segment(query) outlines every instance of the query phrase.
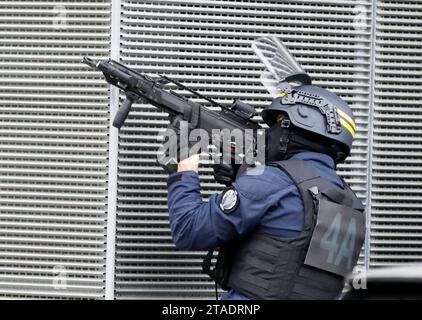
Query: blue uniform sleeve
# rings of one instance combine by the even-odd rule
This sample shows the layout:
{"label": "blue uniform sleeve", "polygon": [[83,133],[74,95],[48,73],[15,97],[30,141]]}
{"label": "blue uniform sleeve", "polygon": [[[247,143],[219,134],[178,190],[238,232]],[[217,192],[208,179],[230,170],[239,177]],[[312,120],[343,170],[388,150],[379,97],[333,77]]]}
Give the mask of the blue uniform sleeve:
{"label": "blue uniform sleeve", "polygon": [[233,186],[238,196],[238,205],[229,213],[224,212],[220,206],[222,194],[215,194],[211,196],[208,202],[204,202],[200,193],[200,182],[197,173],[189,171],[174,174],[169,177],[168,199],[169,219],[173,240],[178,249],[189,250],[206,250],[215,248],[247,234],[259,224],[263,216],[277,199],[264,190],[270,190],[263,180],[253,176],[239,179]]}

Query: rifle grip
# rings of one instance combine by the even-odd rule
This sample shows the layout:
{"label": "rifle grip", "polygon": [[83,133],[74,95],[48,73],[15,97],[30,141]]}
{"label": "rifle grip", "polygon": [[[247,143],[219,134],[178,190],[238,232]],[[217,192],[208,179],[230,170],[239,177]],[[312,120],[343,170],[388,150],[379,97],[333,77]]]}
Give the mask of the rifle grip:
{"label": "rifle grip", "polygon": [[132,105],[135,102],[139,99],[139,97],[133,94],[127,94],[126,98],[120,107],[113,121],[113,126],[117,128],[118,129],[120,129],[124,123],[128,115]]}

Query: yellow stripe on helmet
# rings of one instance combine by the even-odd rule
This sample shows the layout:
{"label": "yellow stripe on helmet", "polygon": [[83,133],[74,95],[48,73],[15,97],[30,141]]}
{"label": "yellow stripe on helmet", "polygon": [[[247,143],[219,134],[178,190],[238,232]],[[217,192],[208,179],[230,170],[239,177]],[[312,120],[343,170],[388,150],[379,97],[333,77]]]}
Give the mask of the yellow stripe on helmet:
{"label": "yellow stripe on helmet", "polygon": [[336,108],[337,111],[341,118],[343,118],[343,120],[347,121],[351,127],[352,127],[355,132],[356,128],[356,124],[354,120],[347,114],[338,108]]}
{"label": "yellow stripe on helmet", "polygon": [[350,126],[348,122],[347,122],[341,118],[340,117],[340,122],[342,126],[346,128],[352,136],[353,137],[354,137],[356,133],[354,129]]}

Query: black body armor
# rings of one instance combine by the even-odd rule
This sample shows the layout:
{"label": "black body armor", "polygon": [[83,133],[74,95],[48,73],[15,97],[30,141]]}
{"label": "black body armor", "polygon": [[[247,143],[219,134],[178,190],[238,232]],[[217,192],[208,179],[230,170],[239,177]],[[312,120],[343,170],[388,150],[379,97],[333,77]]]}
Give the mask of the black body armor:
{"label": "black body armor", "polygon": [[285,238],[254,232],[247,237],[220,250],[215,269],[210,271],[211,253],[203,262],[204,271],[225,289],[231,288],[252,299],[335,299],[342,291],[345,275],[352,271],[358,259],[365,235],[365,218],[363,205],[346,183],[342,189],[322,178],[303,160],[288,160],[268,164],[278,167],[286,172],[296,184],[303,200],[305,215],[303,231],[297,237]]}

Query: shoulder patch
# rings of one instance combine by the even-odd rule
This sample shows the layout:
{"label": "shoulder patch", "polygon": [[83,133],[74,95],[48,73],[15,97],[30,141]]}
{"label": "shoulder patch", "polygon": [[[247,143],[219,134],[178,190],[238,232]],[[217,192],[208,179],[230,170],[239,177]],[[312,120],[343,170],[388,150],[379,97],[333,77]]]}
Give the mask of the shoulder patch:
{"label": "shoulder patch", "polygon": [[220,206],[220,208],[224,213],[228,214],[232,212],[238,207],[239,203],[239,197],[238,193],[235,188],[231,186],[225,189],[222,194],[219,206]]}

